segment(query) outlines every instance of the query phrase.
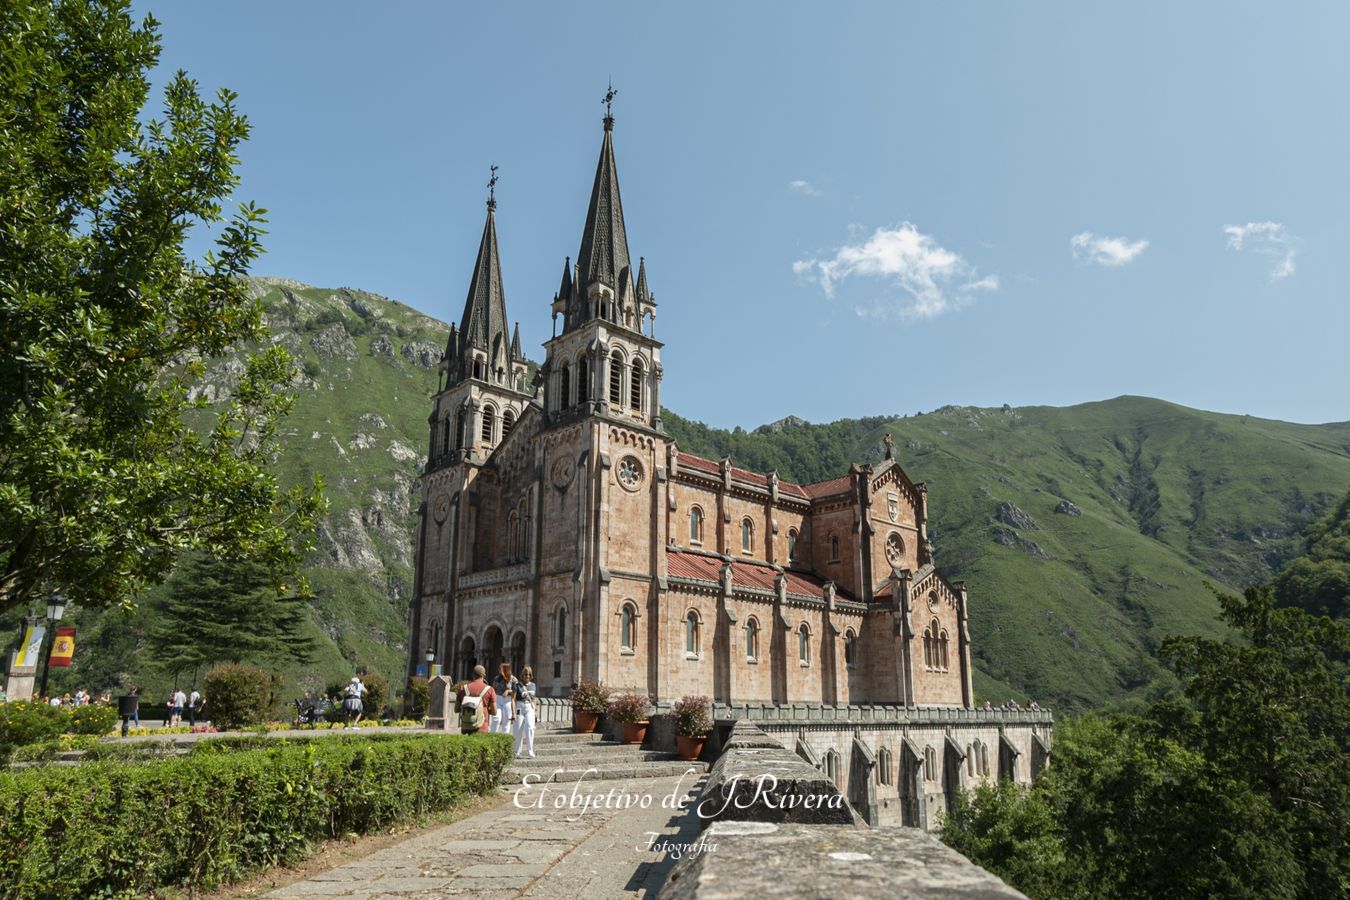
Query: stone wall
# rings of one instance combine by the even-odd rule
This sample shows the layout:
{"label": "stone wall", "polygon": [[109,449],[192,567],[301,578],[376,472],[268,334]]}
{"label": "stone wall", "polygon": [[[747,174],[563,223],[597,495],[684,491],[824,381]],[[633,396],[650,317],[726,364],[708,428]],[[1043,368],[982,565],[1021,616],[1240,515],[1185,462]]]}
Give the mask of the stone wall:
{"label": "stone wall", "polygon": [[[695,808],[703,830],[693,852],[683,856],[672,871],[660,895],[676,900],[761,896],[939,896],[955,898],[1022,897],[1003,882],[922,831],[910,828],[866,828],[834,784],[751,722],[743,719],[727,726],[722,755],[712,770]],[[791,886],[784,885],[784,873],[790,873]]]}

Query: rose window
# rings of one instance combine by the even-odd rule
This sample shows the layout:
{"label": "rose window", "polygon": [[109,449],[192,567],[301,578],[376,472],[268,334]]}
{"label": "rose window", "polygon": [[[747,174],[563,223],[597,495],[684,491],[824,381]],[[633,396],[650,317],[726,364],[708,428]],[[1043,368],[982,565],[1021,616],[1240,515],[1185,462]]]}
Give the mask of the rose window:
{"label": "rose window", "polygon": [[894,565],[900,564],[903,556],[903,544],[899,535],[892,533],[887,538],[885,551],[888,560]]}
{"label": "rose window", "polygon": [[638,460],[630,456],[620,461],[618,468],[618,479],[623,486],[631,490],[637,487],[642,477],[642,469]]}

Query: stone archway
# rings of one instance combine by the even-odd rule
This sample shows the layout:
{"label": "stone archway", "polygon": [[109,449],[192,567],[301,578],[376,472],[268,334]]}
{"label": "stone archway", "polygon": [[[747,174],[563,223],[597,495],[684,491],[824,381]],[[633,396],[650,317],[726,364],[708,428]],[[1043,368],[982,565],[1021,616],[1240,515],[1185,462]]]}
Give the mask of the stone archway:
{"label": "stone archway", "polygon": [[500,664],[506,660],[504,656],[504,639],[502,630],[493,624],[486,629],[483,636],[482,664],[485,666],[489,680],[495,677],[500,668]]}
{"label": "stone archway", "polygon": [[524,631],[516,631],[511,640],[509,660],[511,664],[513,673],[518,677],[526,665],[526,637]]}
{"label": "stone archway", "polygon": [[961,785],[961,771],[963,760],[963,754],[959,753],[949,736],[945,744],[942,768],[942,781],[944,794],[945,810],[949,814],[954,811]]}
{"label": "stone archway", "polygon": [[462,640],[459,650],[459,659],[460,671],[459,676],[461,680],[470,680],[473,676],[473,669],[478,663],[474,638],[470,635],[466,635]]}
{"label": "stone archway", "polygon": [[924,827],[921,814],[922,802],[922,781],[923,759],[915,750],[907,739],[902,745],[898,778],[899,787],[901,822],[903,826],[920,828]]}

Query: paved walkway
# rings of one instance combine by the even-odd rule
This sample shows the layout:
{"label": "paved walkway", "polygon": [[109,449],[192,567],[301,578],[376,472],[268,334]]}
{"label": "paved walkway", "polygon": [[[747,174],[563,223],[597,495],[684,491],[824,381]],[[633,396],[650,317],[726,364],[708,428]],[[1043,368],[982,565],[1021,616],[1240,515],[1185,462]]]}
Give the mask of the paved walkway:
{"label": "paved walkway", "polygon": [[485,898],[561,898],[652,897],[677,860],[663,843],[695,844],[699,837],[695,815],[676,807],[684,799],[690,808],[703,772],[685,776],[535,785],[504,790],[511,797],[504,805],[453,824],[427,831],[391,847],[268,894],[269,898],[428,898],[450,896]]}

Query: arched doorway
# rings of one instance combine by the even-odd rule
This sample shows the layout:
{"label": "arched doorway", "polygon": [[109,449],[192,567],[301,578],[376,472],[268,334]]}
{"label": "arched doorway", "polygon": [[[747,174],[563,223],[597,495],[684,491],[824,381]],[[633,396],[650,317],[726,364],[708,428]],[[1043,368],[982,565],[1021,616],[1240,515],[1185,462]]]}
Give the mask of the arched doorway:
{"label": "arched doorway", "polygon": [[513,673],[519,676],[526,664],[525,656],[526,654],[526,638],[523,631],[517,631],[512,637],[509,661],[511,662]]}
{"label": "arched doorway", "polygon": [[898,778],[901,813],[901,824],[910,827],[923,827],[921,812],[923,759],[907,738],[901,748]]}
{"label": "arched doorway", "polygon": [[495,626],[491,626],[484,632],[483,643],[483,652],[482,657],[489,679],[495,677],[500,668],[500,664],[504,661],[503,648],[503,635],[501,629]]}
{"label": "arched doorway", "polygon": [[466,680],[471,679],[474,666],[478,664],[475,641],[472,636],[464,636],[459,649],[460,680]]}

